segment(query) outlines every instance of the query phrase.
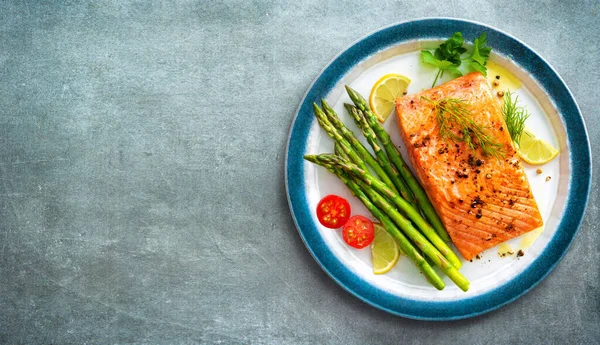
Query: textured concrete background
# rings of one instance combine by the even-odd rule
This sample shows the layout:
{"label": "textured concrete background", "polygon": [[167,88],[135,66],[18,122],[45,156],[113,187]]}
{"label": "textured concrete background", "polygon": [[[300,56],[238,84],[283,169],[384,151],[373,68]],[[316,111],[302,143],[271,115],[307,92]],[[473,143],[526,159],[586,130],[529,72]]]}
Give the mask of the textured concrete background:
{"label": "textured concrete background", "polygon": [[290,217],[284,189],[283,162],[288,129],[298,102],[314,77],[334,55],[364,34],[388,24],[425,16],[450,16],[482,21],[516,35],[543,55],[557,69],[576,96],[588,126],[593,148],[600,151],[599,92],[600,2],[592,1],[469,1],[356,1],[353,6],[341,0],[328,2],[213,1],[101,1],[93,3],[42,1],[4,1],[0,7],[0,236],[0,344],[218,343],[227,344],[443,344],[598,344],[600,340],[600,254],[598,160],[594,162],[595,179],[584,225],[563,261],[539,287],[504,308],[481,317],[458,322],[426,323],[395,317],[375,309],[350,296],[322,272],[303,245]]}

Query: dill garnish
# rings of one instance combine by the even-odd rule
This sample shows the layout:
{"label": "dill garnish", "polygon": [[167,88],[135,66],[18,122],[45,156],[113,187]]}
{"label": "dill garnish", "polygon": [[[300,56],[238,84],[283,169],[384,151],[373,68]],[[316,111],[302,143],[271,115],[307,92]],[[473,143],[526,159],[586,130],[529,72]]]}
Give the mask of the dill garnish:
{"label": "dill garnish", "polygon": [[518,96],[513,97],[513,93],[507,91],[503,97],[504,104],[503,105],[502,111],[504,119],[505,120],[507,129],[514,143],[518,145],[520,144],[520,138],[523,131],[525,127],[525,122],[530,115],[526,109],[517,105],[518,101]]}
{"label": "dill garnish", "polygon": [[434,101],[422,96],[421,98],[433,104],[436,118],[439,126],[442,138],[448,138],[455,142],[462,142],[466,143],[468,147],[474,151],[480,146],[484,155],[499,158],[504,157],[503,145],[495,140],[488,132],[486,128],[473,120],[473,117],[464,100],[459,98],[445,98],[438,101]]}

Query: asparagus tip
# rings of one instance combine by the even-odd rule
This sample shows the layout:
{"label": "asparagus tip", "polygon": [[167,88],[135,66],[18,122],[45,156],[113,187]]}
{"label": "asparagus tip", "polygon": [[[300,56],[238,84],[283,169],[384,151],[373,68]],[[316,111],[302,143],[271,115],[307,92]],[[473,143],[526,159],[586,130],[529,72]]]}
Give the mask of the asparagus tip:
{"label": "asparagus tip", "polygon": [[319,118],[326,115],[325,114],[323,111],[316,102],[313,102],[313,111],[315,115]]}
{"label": "asparagus tip", "polygon": [[314,163],[318,162],[317,161],[317,159],[316,155],[304,155],[303,158],[308,161]]}
{"label": "asparagus tip", "polygon": [[345,88],[350,96],[350,94],[355,94],[355,92],[349,85],[345,85]]}
{"label": "asparagus tip", "polygon": [[347,85],[345,85],[345,87],[349,96],[354,103],[358,106],[360,105],[358,104],[366,104],[366,102],[364,98],[358,92]]}

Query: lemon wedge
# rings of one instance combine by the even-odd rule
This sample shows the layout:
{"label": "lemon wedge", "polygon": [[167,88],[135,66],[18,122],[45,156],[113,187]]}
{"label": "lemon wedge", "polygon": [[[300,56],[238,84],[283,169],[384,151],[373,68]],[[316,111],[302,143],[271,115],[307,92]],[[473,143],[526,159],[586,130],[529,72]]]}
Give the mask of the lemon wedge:
{"label": "lemon wedge", "polygon": [[530,164],[539,165],[544,164],[550,161],[558,155],[559,151],[545,141],[537,137],[526,129],[521,135],[520,140],[520,144],[517,153],[524,161]]}
{"label": "lemon wedge", "polygon": [[398,74],[387,74],[380,78],[374,85],[371,91],[369,101],[371,109],[380,122],[384,122],[395,108],[395,99],[405,94],[407,88],[411,81],[409,78]]}
{"label": "lemon wedge", "polygon": [[397,263],[400,255],[398,246],[396,242],[393,238],[380,223],[374,223],[374,239],[371,246],[372,262],[374,274],[384,274],[391,270]]}

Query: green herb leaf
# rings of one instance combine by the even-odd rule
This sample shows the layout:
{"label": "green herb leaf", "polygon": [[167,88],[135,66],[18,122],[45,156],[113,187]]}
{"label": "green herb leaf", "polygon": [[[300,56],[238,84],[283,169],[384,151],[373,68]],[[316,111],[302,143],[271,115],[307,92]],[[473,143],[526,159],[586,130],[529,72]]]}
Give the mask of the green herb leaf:
{"label": "green herb leaf", "polygon": [[439,60],[443,60],[450,61],[454,65],[458,67],[461,63],[460,55],[466,52],[466,48],[462,47],[464,40],[461,32],[455,32],[452,37],[447,40],[443,43],[436,49],[434,53],[434,57]]}
{"label": "green herb leaf", "polygon": [[524,107],[518,106],[518,96],[512,96],[515,94],[507,91],[503,97],[504,104],[503,105],[502,111],[506,126],[512,140],[518,145],[520,144],[520,138],[525,127],[525,122],[530,115]]}
{"label": "green herb leaf", "polygon": [[422,50],[421,53],[421,58],[424,63],[440,68],[446,68],[453,64],[449,61],[445,61],[441,60],[435,58],[432,53],[426,50]]}
{"label": "green herb leaf", "polygon": [[463,60],[469,60],[469,66],[470,68],[480,72],[486,76],[487,76],[487,69],[485,65],[492,49],[492,48],[487,46],[487,41],[485,31],[479,38],[475,39],[474,44],[473,50],[470,55]]}
{"label": "green herb leaf", "polygon": [[421,58],[424,63],[437,67],[438,69],[436,76],[432,85],[434,87],[439,77],[443,76],[445,70],[459,76],[463,73],[458,69],[464,60],[468,61],[467,67],[471,70],[479,71],[487,77],[487,69],[485,65],[492,49],[493,48],[487,46],[486,34],[482,33],[474,42],[473,50],[469,56],[461,59],[461,55],[465,53],[467,49],[463,47],[464,39],[461,32],[455,32],[452,36],[438,47],[433,54],[425,49],[421,53]]}
{"label": "green herb leaf", "polygon": [[489,133],[488,128],[481,125],[474,121],[473,116],[467,106],[466,102],[460,98],[444,98],[435,102],[423,96],[421,98],[433,105],[440,132],[442,138],[448,138],[455,143],[460,142],[466,143],[469,148],[474,151],[479,147],[485,156],[492,156],[499,159],[504,156],[503,145],[495,140],[495,138]]}
{"label": "green herb leaf", "polygon": [[474,70],[477,71],[481,72],[484,76],[487,76],[487,68],[476,61],[472,61],[469,63],[469,67]]}
{"label": "green herb leaf", "polygon": [[439,69],[433,82],[432,87],[435,85],[439,77],[443,76],[443,72],[447,70],[453,73],[459,75],[463,75],[457,68],[458,65],[456,65],[452,62],[447,60],[442,60],[435,58],[433,54],[426,50],[421,50],[421,58],[423,63],[431,65]]}
{"label": "green herb leaf", "polygon": [[456,67],[454,65],[450,65],[444,70],[447,70],[455,74],[455,75],[462,76],[462,72]]}

